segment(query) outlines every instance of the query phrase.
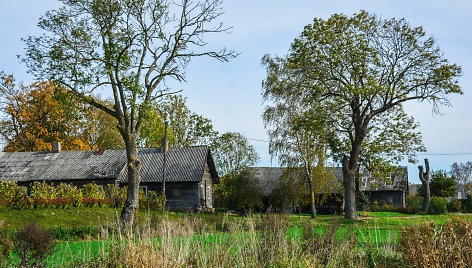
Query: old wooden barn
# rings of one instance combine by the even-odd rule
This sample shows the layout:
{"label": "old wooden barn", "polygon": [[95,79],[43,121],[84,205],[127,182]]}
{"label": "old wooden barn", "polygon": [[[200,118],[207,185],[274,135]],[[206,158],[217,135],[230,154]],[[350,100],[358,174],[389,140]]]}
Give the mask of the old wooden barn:
{"label": "old wooden barn", "polygon": [[[406,167],[398,167],[394,173],[388,175],[387,180],[378,178],[367,173],[361,174],[361,178],[359,184],[359,190],[367,195],[371,204],[375,202],[380,206],[387,204],[398,208],[406,206],[406,197],[408,194],[408,171]],[[258,186],[265,197],[269,197],[273,190],[276,186],[280,177],[284,174],[284,176],[290,176],[290,174],[286,174],[286,169],[281,167],[252,167],[250,170],[258,182]],[[337,197],[336,199],[342,198],[343,186],[342,167],[332,167],[333,172],[337,180],[331,183],[333,187],[329,187],[328,193]],[[329,199],[326,203],[330,206],[342,206],[342,202],[335,202]]]}
{"label": "old wooden barn", "polygon": [[[56,184],[63,182],[80,186],[94,181],[99,185],[113,184],[119,186],[127,185],[126,153],[124,149],[77,151],[60,151],[60,144],[55,144],[53,152],[0,152],[0,181],[15,181],[21,185],[27,186],[35,181],[43,181]],[[181,148],[168,148],[166,164],[166,192],[168,209],[189,210],[196,210],[206,208],[213,208],[213,185],[219,181],[211,153],[208,146],[192,146]],[[139,148],[139,157],[142,161],[141,176],[141,187],[146,193],[151,190],[161,193],[163,176],[163,154],[160,148]]]}

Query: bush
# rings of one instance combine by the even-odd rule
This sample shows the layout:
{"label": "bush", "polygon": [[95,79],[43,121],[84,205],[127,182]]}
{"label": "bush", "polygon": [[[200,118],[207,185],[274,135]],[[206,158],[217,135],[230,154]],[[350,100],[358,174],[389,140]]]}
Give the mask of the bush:
{"label": "bush", "polygon": [[99,227],[93,226],[75,226],[71,228],[56,227],[51,229],[52,234],[55,239],[67,241],[73,240],[86,239],[90,237],[97,237],[99,232]]}
{"label": "bush", "polygon": [[263,208],[262,197],[262,193],[257,186],[259,184],[250,171],[243,171],[239,174],[235,175],[228,175],[220,179],[220,182],[215,189],[216,198],[215,203],[221,206],[246,214],[257,209],[262,210]]}
{"label": "bush", "polygon": [[468,194],[466,199],[463,199],[461,203],[462,212],[467,213],[472,213],[472,195],[470,194]]}
{"label": "bush", "polygon": [[1,182],[0,183],[0,198],[1,196],[2,200],[0,203],[1,208],[2,207],[7,207],[17,209],[23,208],[23,203],[20,202],[25,198],[27,190],[26,187],[20,186],[18,186],[16,182],[12,182],[4,181]]}
{"label": "bush", "polygon": [[57,197],[57,193],[54,186],[48,184],[44,181],[40,182],[36,181],[31,185],[30,183],[31,191],[31,196],[38,198],[49,200],[51,200]]}
{"label": "bush", "polygon": [[[112,184],[107,185],[103,187],[94,183],[87,183],[82,189],[70,184],[62,183],[56,186],[47,184],[45,181],[30,183],[32,197],[26,196],[27,191],[26,187],[19,186],[14,182],[0,182],[0,208],[30,209],[35,208],[59,208],[80,207],[84,206],[89,207],[102,207],[106,208],[111,207],[122,207],[126,199],[127,191],[127,186],[119,188]],[[161,210],[165,206],[166,198],[152,191],[148,192],[149,196],[147,199],[144,190],[139,190],[139,195],[140,207]]]}
{"label": "bush", "polygon": [[56,185],[57,196],[61,198],[68,198],[71,206],[80,207],[82,206],[82,201],[83,197],[82,190],[73,185],[64,183],[60,183],[57,187]]}
{"label": "bush", "polygon": [[360,211],[367,211],[369,210],[370,202],[369,197],[366,193],[362,192],[359,192],[357,196],[357,209]]}
{"label": "bush", "polygon": [[431,214],[441,214],[447,212],[447,200],[443,197],[432,196],[430,201],[429,212]]}
{"label": "bush", "polygon": [[408,211],[408,213],[413,213],[411,214],[417,213],[422,209],[423,205],[424,198],[423,196],[415,195],[408,195],[406,199],[406,211]]}
{"label": "bush", "polygon": [[82,191],[84,198],[95,199],[102,199],[106,198],[104,189],[103,187],[96,184],[97,183],[92,182],[84,185]]}
{"label": "bush", "polygon": [[448,203],[447,208],[448,212],[461,212],[461,200],[455,199],[453,199]]}
{"label": "bush", "polygon": [[14,251],[21,261],[19,267],[46,267],[46,258],[55,252],[56,241],[55,241],[51,231],[46,230],[35,223],[27,224],[21,229],[18,232],[14,237]]}

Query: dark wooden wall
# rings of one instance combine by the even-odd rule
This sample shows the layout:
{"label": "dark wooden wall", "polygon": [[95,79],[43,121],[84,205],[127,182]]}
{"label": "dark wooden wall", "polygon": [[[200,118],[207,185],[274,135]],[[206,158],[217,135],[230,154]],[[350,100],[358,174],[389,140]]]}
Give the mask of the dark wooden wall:
{"label": "dark wooden wall", "polygon": [[213,181],[207,164],[206,163],[205,169],[202,180],[198,184],[198,192],[199,206],[202,208],[213,208],[214,197],[213,196]]}
{"label": "dark wooden wall", "polygon": [[386,204],[391,205],[398,208],[399,207],[404,207],[405,199],[404,201],[405,196],[403,191],[373,191],[371,192],[366,192],[366,193],[369,197],[370,203],[373,204],[376,200],[379,206],[381,206]]}

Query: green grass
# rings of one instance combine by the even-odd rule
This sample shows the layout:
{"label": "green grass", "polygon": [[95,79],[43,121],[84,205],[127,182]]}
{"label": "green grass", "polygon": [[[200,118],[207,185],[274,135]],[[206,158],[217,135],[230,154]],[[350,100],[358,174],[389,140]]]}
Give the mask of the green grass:
{"label": "green grass", "polygon": [[97,226],[107,224],[111,222],[116,222],[116,218],[120,213],[120,211],[113,208],[79,208],[57,209],[48,209],[23,209],[19,210],[11,209],[0,209],[0,220],[4,222],[5,229],[17,229],[22,227],[27,222],[35,222],[44,227],[48,228],[61,227],[68,228],[86,226]]}
{"label": "green grass", "polygon": [[[301,229],[304,224],[313,224],[317,232],[324,232],[335,220],[339,220],[339,229],[338,238],[342,239],[344,234],[354,232],[358,235],[360,246],[369,246],[369,242],[379,245],[397,241],[402,228],[414,225],[420,225],[427,222],[433,222],[437,224],[443,224],[449,219],[456,217],[472,221],[472,214],[415,215],[392,212],[371,212],[367,213],[360,213],[361,220],[357,221],[344,220],[342,215],[320,215],[316,219],[312,219],[308,216],[290,215],[289,219],[291,227],[287,235],[297,237],[301,239],[302,235]],[[47,228],[69,228],[99,226],[115,224],[120,211],[115,209],[95,208],[72,208],[68,209],[42,209],[20,210],[0,210],[0,220],[4,220],[6,228],[13,229],[19,229],[27,222],[36,222]],[[139,211],[140,218],[150,218],[156,219],[165,217],[174,221],[179,221],[189,216],[194,217],[201,222],[202,235],[195,235],[191,237],[179,237],[174,239],[196,239],[210,246],[218,240],[235,238],[221,227],[223,221],[244,225],[248,218],[232,215],[227,217],[223,214],[210,214],[160,213],[149,211]],[[102,250],[113,241],[105,240],[93,240],[89,239],[84,241],[63,241],[58,244],[57,251],[50,259],[49,263],[64,264],[98,257]],[[260,218],[260,215],[254,215],[254,219]],[[244,236],[245,231],[237,235]],[[160,239],[156,237],[156,243],[159,243]]]}

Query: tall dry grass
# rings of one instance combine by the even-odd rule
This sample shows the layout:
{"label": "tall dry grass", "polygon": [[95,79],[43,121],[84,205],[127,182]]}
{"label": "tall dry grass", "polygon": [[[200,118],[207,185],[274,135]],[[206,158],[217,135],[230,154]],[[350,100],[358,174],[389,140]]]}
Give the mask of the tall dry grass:
{"label": "tall dry grass", "polygon": [[358,248],[356,234],[340,236],[337,224],[332,226],[322,233],[317,233],[310,224],[305,224],[300,231],[292,226],[286,217],[278,215],[273,215],[265,218],[251,217],[236,222],[224,217],[219,225],[224,226],[224,232],[216,232],[211,228],[207,228],[205,221],[198,217],[190,216],[180,220],[171,219],[166,217],[147,222],[137,230],[131,230],[126,234],[105,238],[115,242],[104,249],[98,258],[79,264],[83,267],[365,267],[365,253]]}
{"label": "tall dry grass", "polygon": [[400,240],[401,250],[404,255],[404,260],[406,264],[415,267],[424,267],[426,263],[428,267],[472,267],[472,224],[462,219],[457,218],[446,222],[443,226],[432,223],[426,223],[419,227],[413,227],[402,230],[402,235]]}

